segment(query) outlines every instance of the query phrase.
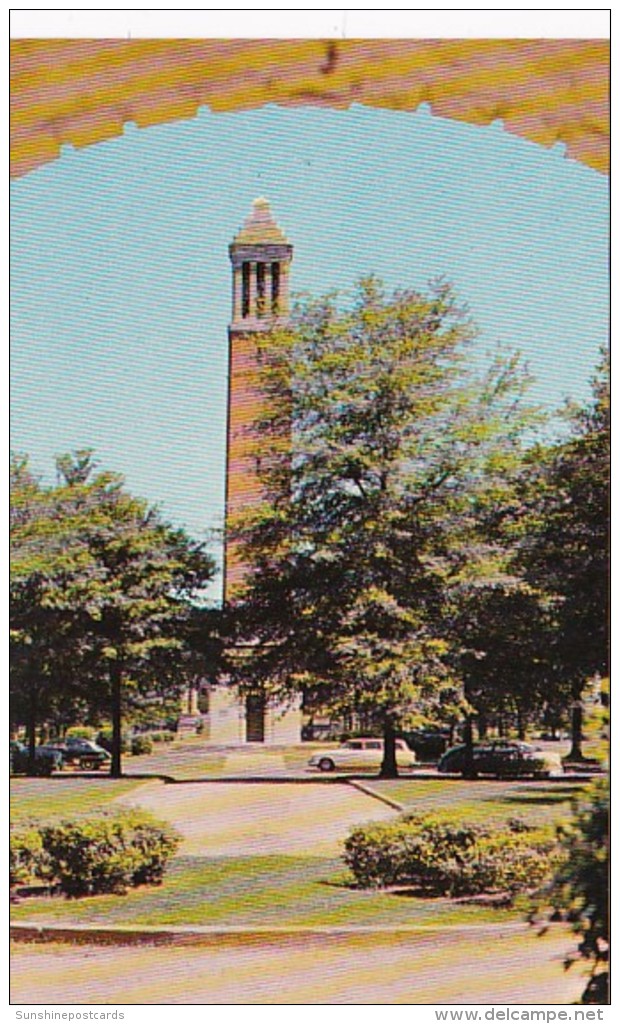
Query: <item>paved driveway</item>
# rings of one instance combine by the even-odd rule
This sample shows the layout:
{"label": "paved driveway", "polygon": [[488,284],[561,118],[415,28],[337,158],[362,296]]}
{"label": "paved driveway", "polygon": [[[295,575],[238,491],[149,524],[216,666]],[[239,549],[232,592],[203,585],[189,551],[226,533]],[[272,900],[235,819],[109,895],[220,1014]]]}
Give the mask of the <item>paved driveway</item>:
{"label": "paved driveway", "polygon": [[181,947],[121,947],[16,945],[12,959],[12,1002],[17,1003],[73,1003],[252,1004],[364,1004],[490,1003],[500,1005],[519,1003],[568,1004],[577,1000],[585,985],[582,967],[564,971],[562,959],[575,942],[564,930],[552,929],[542,938],[526,925],[521,929],[448,929],[404,937],[314,938],[305,935],[247,944],[234,939],[211,948]]}
{"label": "paved driveway", "polygon": [[394,818],[397,813],[381,802],[344,783],[223,783],[213,782],[166,784],[158,781],[149,782],[119,799],[121,803],[142,807],[173,824],[183,836],[182,854],[197,856],[230,856],[288,854],[331,856],[339,854],[342,841],[350,827],[362,822]]}

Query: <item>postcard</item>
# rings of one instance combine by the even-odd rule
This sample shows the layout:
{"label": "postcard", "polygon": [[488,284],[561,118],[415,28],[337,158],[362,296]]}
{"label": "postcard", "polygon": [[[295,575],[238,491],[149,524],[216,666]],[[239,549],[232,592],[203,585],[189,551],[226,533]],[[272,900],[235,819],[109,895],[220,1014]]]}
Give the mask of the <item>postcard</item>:
{"label": "postcard", "polygon": [[481,1021],[512,1007],[607,1004],[608,636],[609,520],[608,39],[592,35],[356,35],[353,11],[345,31],[240,36],[246,11],[231,35],[182,33],[143,19],[131,33],[81,32],[77,34],[17,34],[11,43],[11,891],[12,999],[25,1020],[61,1004],[129,1020],[135,1006],[352,1005],[478,1006]]}

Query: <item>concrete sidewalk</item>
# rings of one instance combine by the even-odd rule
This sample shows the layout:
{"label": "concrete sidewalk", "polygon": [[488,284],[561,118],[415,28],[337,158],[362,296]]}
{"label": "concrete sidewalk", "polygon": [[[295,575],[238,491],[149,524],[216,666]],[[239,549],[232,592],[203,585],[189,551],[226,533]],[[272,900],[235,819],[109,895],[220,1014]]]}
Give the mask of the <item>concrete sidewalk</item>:
{"label": "concrete sidewalk", "polygon": [[158,781],[147,783],[114,801],[121,804],[141,807],[171,823],[184,838],[180,854],[196,856],[240,856],[301,854],[313,856],[337,856],[341,851],[341,843],[352,826],[368,821],[389,820],[397,815],[395,809],[346,783],[326,785],[320,783],[300,785],[284,782],[279,784],[255,782],[250,785],[220,782],[204,782],[167,785]]}

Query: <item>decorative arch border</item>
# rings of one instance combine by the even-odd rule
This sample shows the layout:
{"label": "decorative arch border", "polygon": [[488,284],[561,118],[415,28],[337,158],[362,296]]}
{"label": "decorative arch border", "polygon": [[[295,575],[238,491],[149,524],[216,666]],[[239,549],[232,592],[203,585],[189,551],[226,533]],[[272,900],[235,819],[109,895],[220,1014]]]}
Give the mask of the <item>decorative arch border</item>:
{"label": "decorative arch border", "polygon": [[425,102],[434,114],[483,126],[500,119],[506,130],[546,147],[563,142],[567,156],[605,174],[609,167],[609,42],[605,40],[542,39],[384,40],[252,40],[244,39],[37,40],[19,39],[11,42],[11,175],[17,178],[59,157],[62,146],[83,147],[121,135],[127,122],[145,127],[195,116],[202,105],[221,113],[272,105],[321,105],[344,110],[353,103],[412,112]]}

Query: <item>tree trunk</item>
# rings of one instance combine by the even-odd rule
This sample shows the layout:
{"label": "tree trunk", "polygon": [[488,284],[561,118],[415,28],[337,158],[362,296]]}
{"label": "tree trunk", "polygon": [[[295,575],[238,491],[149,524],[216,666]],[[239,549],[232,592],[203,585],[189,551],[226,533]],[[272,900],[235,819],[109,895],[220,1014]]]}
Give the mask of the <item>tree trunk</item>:
{"label": "tree trunk", "polygon": [[121,751],[122,735],[122,667],[120,661],[113,661],[110,671],[112,705],[111,709],[112,727],[112,748],[111,753],[110,776],[119,779],[122,775]]}
{"label": "tree trunk", "polygon": [[472,779],[476,778],[477,774],[474,763],[473,738],[473,715],[467,715],[465,719],[464,732],[464,743],[465,747],[464,754],[463,769],[462,774],[463,778]]}
{"label": "tree trunk", "polygon": [[584,759],[582,746],[583,740],[583,705],[581,699],[581,686],[577,685],[573,691],[573,701],[571,707],[571,748],[566,760],[571,761],[580,761]]}
{"label": "tree trunk", "polygon": [[526,736],[526,717],[523,713],[521,708],[517,707],[517,724],[518,738],[520,741],[524,741]]}
{"label": "tree trunk", "polygon": [[28,774],[34,774],[36,742],[36,731],[38,707],[38,703],[36,687],[32,686],[29,693],[28,713],[26,727],[27,731],[28,751]]}
{"label": "tree trunk", "polygon": [[398,769],[396,757],[396,739],[394,725],[391,720],[385,719],[383,727],[384,750],[383,759],[380,771],[380,777],[385,778],[398,778]]}
{"label": "tree trunk", "polygon": [[478,735],[480,739],[485,739],[487,735],[488,729],[488,720],[486,714],[482,713],[479,713],[477,722],[478,728]]}

